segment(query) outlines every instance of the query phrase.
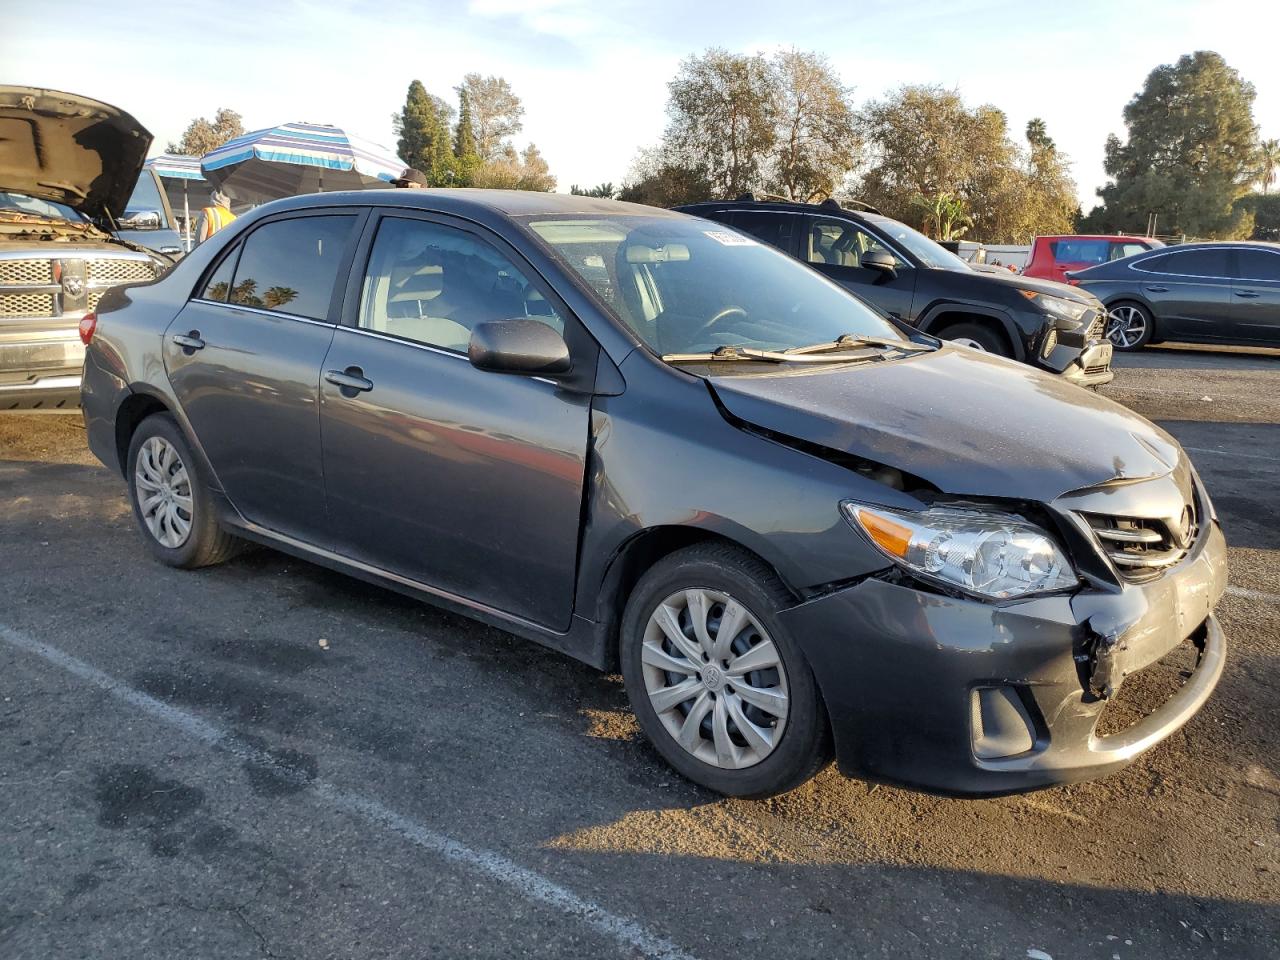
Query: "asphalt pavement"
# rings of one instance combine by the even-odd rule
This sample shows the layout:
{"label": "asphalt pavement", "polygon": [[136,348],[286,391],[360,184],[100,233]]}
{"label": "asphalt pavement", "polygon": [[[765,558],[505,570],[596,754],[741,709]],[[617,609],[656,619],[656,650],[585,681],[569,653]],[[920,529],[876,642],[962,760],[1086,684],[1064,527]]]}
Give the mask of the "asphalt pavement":
{"label": "asphalt pavement", "polygon": [[124,499],[124,484],[88,456],[79,424],[69,417],[0,417],[0,959],[73,958],[735,958],[1265,958],[1280,955],[1280,683],[1280,352],[1156,349],[1117,359],[1118,379],[1103,392],[1161,423],[1184,444],[1204,477],[1229,536],[1232,585],[1219,610],[1231,645],[1225,677],[1206,709],[1171,739],[1109,779],[994,800],[947,800],[844,779],[830,769],[799,791],[767,802],[726,801],[680,780],[639,736],[618,681],[533,644],[265,549],[203,572],[172,571],[148,559]]}

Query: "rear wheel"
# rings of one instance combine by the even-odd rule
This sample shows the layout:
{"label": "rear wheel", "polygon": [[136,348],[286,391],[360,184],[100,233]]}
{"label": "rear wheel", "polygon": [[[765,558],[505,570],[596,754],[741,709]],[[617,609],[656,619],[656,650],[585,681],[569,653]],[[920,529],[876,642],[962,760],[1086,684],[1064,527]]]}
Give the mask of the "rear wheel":
{"label": "rear wheel", "polygon": [[807,781],[830,760],[831,751],[829,726],[810,667],[776,615],[793,601],[770,569],[758,559],[728,544],[699,545],[672,554],[643,576],[633,592],[623,617],[620,653],[627,692],[641,727],[663,758],[690,780],[728,796],[759,797],[782,793]]}
{"label": "rear wheel", "polygon": [[960,323],[946,328],[939,335],[944,339],[978,350],[1006,357],[1012,356],[1004,338],[994,330],[980,324],[970,323]]}
{"label": "rear wheel", "polygon": [[221,562],[236,554],[241,542],[222,529],[218,522],[212,496],[199,471],[195,458],[172,415],[156,413],[146,418],[138,426],[131,440],[127,460],[129,492],[134,514],[149,549],[161,561],[174,567],[195,568]]}
{"label": "rear wheel", "polygon": [[1116,304],[1109,308],[1105,334],[1117,350],[1137,351],[1151,341],[1154,330],[1153,318],[1146,308],[1136,303],[1127,302]]}

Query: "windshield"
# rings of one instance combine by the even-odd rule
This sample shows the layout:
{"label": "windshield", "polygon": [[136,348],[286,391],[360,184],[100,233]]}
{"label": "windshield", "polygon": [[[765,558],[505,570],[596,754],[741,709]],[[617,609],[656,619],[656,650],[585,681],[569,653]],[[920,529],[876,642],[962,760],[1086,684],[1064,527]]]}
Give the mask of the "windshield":
{"label": "windshield", "polygon": [[881,216],[863,214],[864,218],[874,223],[878,229],[885,233],[901,246],[905,247],[928,267],[952,270],[970,270],[969,265],[959,257],[924,235],[900,222]]}
{"label": "windshield", "polygon": [[83,218],[71,208],[55,202],[31,197],[19,193],[0,191],[0,210],[21,212],[44,217],[62,219],[77,223],[83,223]]}
{"label": "windshield", "polygon": [[159,219],[144,223],[139,223],[130,227],[144,229],[159,229],[172,227],[166,220],[164,204],[160,196],[155,177],[149,169],[144,169],[126,206],[125,218],[130,219],[143,215],[155,214]]}
{"label": "windshield", "polygon": [[783,253],[724,226],[697,219],[651,216],[613,216],[598,218],[531,219],[527,226],[553,249],[562,261],[591,285],[616,316],[659,355],[705,353],[729,346],[776,351],[827,341],[850,334],[906,341],[893,325],[860,300]]}

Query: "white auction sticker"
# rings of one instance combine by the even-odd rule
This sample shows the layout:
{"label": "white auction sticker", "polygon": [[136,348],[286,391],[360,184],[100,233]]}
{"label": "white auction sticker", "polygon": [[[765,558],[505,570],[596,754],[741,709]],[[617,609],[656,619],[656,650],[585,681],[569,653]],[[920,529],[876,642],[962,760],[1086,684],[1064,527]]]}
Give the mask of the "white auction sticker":
{"label": "white auction sticker", "polygon": [[745,236],[739,234],[726,231],[720,231],[711,230],[703,232],[706,236],[726,246],[746,246],[757,245],[757,241]]}

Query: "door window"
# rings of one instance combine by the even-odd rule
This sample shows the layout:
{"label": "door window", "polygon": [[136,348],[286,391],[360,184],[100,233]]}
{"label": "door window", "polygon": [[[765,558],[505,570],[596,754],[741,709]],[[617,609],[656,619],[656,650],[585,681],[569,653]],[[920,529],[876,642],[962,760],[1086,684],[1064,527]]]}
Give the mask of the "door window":
{"label": "door window", "polygon": [[1149,248],[1145,244],[1130,242],[1123,243],[1112,243],[1110,260],[1120,259],[1146,252]]}
{"label": "door window", "polygon": [[1137,264],[1138,269],[1150,272],[1200,278],[1221,279],[1228,277],[1228,253],[1226,249],[1196,249],[1198,250],[1176,251],[1146,259]]}
{"label": "door window", "polygon": [[245,241],[230,290],[230,303],[318,320],[327,320],[341,259],[356,218],[352,215],[324,215],[289,219],[270,222],[253,231]]}
{"label": "door window", "polygon": [[359,327],[451,351],[466,352],[473,328],[481,322],[520,318],[537,319],[564,334],[564,321],[526,274],[495,248],[467,232],[457,228],[421,220],[388,217],[379,224],[363,286],[359,320]]}
{"label": "door window", "polygon": [[227,302],[231,286],[232,274],[235,266],[240,244],[236,243],[225,253],[216,268],[209,274],[201,291],[198,295],[200,298],[221,303]]}
{"label": "door window", "polygon": [[809,220],[806,257],[808,263],[859,268],[861,256],[872,249],[892,255],[898,268],[906,266],[905,262],[869,232],[847,221],[816,217]]}
{"label": "door window", "polygon": [[739,211],[731,214],[731,222],[734,227],[753,236],[763,242],[788,252],[791,248],[791,225],[797,218],[792,216],[773,213]]}
{"label": "door window", "polygon": [[1080,263],[1099,264],[1107,261],[1109,252],[1113,245],[1108,240],[1078,238],[1064,238],[1050,243],[1055,262],[1076,264]]}
{"label": "door window", "polygon": [[1259,249],[1237,249],[1237,276],[1243,280],[1280,282],[1280,253]]}

